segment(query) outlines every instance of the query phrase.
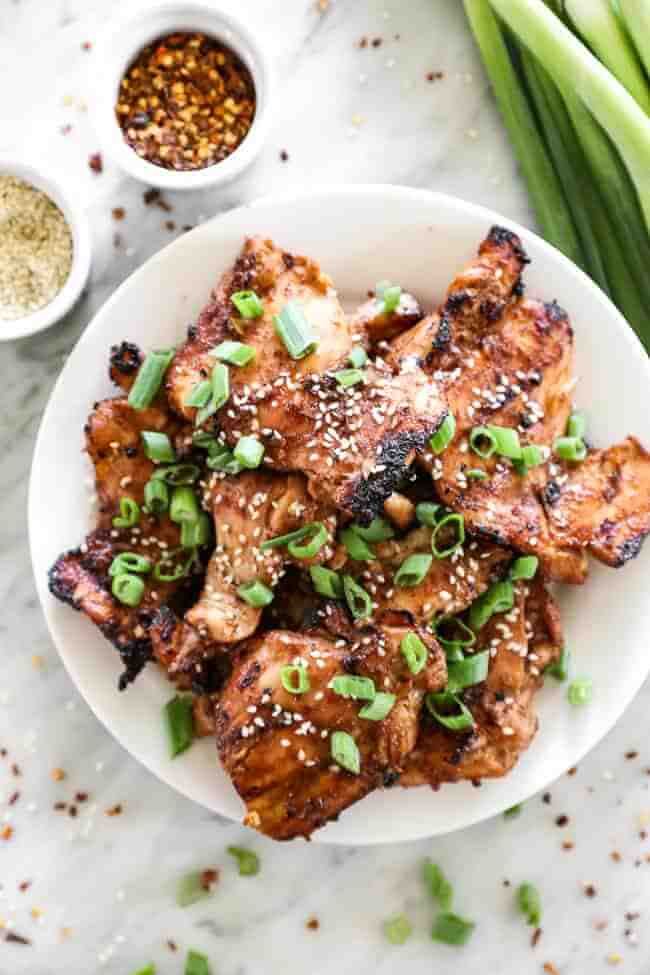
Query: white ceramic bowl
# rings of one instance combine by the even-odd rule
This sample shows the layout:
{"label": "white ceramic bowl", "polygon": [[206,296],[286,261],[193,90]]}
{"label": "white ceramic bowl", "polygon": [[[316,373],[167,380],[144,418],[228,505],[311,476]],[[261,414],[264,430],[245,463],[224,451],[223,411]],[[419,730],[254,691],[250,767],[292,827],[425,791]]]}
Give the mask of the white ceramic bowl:
{"label": "white ceramic bowl", "polygon": [[[253,160],[262,147],[269,125],[272,82],[272,69],[264,47],[247,25],[212,4],[193,0],[168,0],[162,3],[131,13],[113,24],[95,46],[94,55],[96,70],[92,100],[93,117],[104,152],[128,174],[145,183],[167,190],[195,190],[226,184],[241,173]],[[145,45],[158,38],[178,31],[200,31],[223,42],[237,54],[250,71],[256,91],[256,112],[251,126],[245,138],[233,153],[221,162],[199,170],[179,171],[165,169],[142,158],[126,143],[115,115],[115,106],[121,80],[126,70]]]}
{"label": "white ceramic bowl", "polygon": [[91,246],[88,220],[85,212],[78,204],[62,180],[26,161],[0,154],[0,175],[12,175],[31,184],[48,195],[61,210],[71,230],[73,242],[73,260],[69,276],[60,292],[45,306],[20,318],[0,322],[0,341],[12,340],[25,337],[47,329],[65,315],[77,301],[87,281],[91,263]]}
{"label": "white ceramic bowl", "polygon": [[[230,266],[246,235],[257,233],[273,238],[285,248],[312,256],[331,274],[346,305],[354,305],[377,280],[390,278],[416,294],[427,309],[436,305],[456,271],[471,258],[493,222],[504,224],[519,233],[533,262],[524,273],[528,293],[559,301],[572,316],[577,346],[577,403],[588,415],[590,439],[604,445],[631,433],[650,444],[650,363],[635,336],[607,298],[579,269],[533,233],[486,209],[435,193],[398,187],[353,185],[273,198],[229,212],[188,233],[149,260],[119,288],[87,328],[64,367],[47,408],[36,445],[30,485],[29,514],[32,555],[38,590],[49,627],[67,668],[88,703],[128,751],[175,788],[222,815],[240,819],[243,807],[218,763],[212,741],[197,742],[182,758],[168,760],[160,707],[172,694],[170,686],[153,665],[147,668],[132,687],[120,695],[115,688],[120,668],[116,653],[87,620],[54,600],[47,591],[47,570],[60,552],[79,543],[92,521],[85,479],[89,470],[80,450],[83,425],[95,399],[112,394],[105,369],[110,345],[122,338],[134,340],[146,349],[180,341],[222,271]],[[326,842],[373,843],[412,839],[459,829],[518,803],[575,764],[617,720],[646,677],[650,666],[649,544],[637,559],[617,572],[595,563],[585,587],[564,587],[559,596],[575,675],[590,675],[595,689],[590,707],[570,708],[564,686],[550,680],[538,697],[540,732],[513,772],[504,779],[485,782],[479,791],[467,783],[445,786],[437,793],[425,788],[377,792],[350,809],[316,836]]]}

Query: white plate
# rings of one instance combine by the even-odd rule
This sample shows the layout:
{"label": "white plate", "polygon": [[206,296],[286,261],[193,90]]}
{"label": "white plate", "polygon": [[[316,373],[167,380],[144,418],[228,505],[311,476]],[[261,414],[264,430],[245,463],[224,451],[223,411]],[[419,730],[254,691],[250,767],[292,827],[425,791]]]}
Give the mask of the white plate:
{"label": "white plate", "polygon": [[[529,231],[489,211],[440,194],[389,186],[348,186],[268,199],[218,217],[184,236],[153,257],[120,287],[89,325],[63,369],[46,410],[37,441],[31,476],[29,511],[32,557],[40,598],[53,637],[67,668],[89,705],[125,748],[158,776],[189,797],[228,817],[241,819],[242,805],[219,766],[213,743],[204,740],[174,762],[167,758],[160,708],[171,695],[170,686],[151,665],[124,694],[115,689],[120,668],[116,653],[85,618],[54,600],[47,591],[47,570],[61,551],[78,544],[90,524],[86,462],[81,452],[82,428],[94,400],[112,393],[107,376],[108,347],[122,338],[136,341],[145,349],[177,342],[203,305],[217,277],[231,264],[246,235],[258,233],[273,238],[285,248],[313,256],[331,274],[345,302],[353,302],[378,280],[390,278],[416,294],[428,309],[437,303],[455,272],[471,257],[493,222],[504,224],[521,235],[532,262],[524,277],[530,294],[560,301],[572,318],[577,340],[578,403],[588,414],[590,435],[596,444],[607,444],[631,432],[650,444],[650,367],[645,353],[624,320],[594,284],[559,253]],[[575,674],[589,675],[595,684],[592,704],[575,710],[566,701],[566,686],[550,681],[538,698],[541,731],[512,774],[476,789],[469,784],[449,785],[436,794],[427,788],[376,792],[317,835],[326,842],[371,843],[407,840],[452,831],[493,815],[538,791],[576,762],[614,725],[650,670],[650,601],[647,596],[650,544],[638,559],[617,572],[594,563],[586,586],[562,589],[560,601]]]}

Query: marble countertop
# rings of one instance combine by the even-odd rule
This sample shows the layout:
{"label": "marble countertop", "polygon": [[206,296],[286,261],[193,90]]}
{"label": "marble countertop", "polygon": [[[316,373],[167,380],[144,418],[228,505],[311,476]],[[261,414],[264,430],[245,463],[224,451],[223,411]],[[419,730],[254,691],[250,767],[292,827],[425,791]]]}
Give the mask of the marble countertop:
{"label": "marble countertop", "polygon": [[[101,726],[72,686],[50,641],[35,593],[27,545],[26,494],[31,456],[39,419],[62,363],[93,314],[127,275],[186,226],[262,194],[320,183],[391,182],[442,190],[483,203],[530,226],[531,214],[457,0],[334,0],[319,5],[312,0],[232,0],[240,15],[264,29],[280,78],[274,126],[258,165],[225,191],[168,196],[174,212],[143,206],[141,188],[107,163],[99,176],[86,163],[97,144],[86,108],[92,89],[92,52],[85,49],[119,5],[95,0],[4,0],[0,6],[0,151],[17,149],[43,159],[73,182],[90,215],[95,253],[91,281],[85,297],[67,319],[44,335],[0,346],[0,650],[0,973],[9,975],[128,974],[154,960],[160,975],[181,973],[188,947],[208,953],[215,975],[321,975],[408,972],[590,975],[613,968],[632,975],[647,975],[650,964],[650,839],[650,752],[646,735],[650,685],[646,685],[619,724],[576,770],[530,800],[517,820],[496,819],[456,834],[430,841],[375,848],[275,845],[176,796],[129,757]],[[461,950],[438,945],[429,939],[434,910],[419,876],[426,855],[439,862],[455,885],[457,910],[478,922],[472,942]],[[183,910],[175,906],[174,885],[182,872],[210,867],[221,870],[213,898]],[[524,880],[539,885],[543,902],[542,932],[536,945],[515,907],[513,889]],[[232,842],[252,846],[262,858],[260,876],[241,879],[225,849]],[[410,916],[415,933],[403,947],[391,947],[381,935],[382,920],[401,911]],[[119,224],[110,213],[116,206],[127,211]],[[362,36],[382,42],[359,48]],[[441,71],[444,77],[429,82],[426,74]]]}

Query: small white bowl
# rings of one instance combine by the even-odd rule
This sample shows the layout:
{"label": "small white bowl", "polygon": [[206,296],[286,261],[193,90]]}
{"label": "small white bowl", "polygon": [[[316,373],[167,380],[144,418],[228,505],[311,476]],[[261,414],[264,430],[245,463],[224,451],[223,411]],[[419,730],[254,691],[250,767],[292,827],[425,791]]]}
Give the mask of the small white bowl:
{"label": "small white bowl", "polygon": [[0,175],[11,175],[28,183],[47,194],[63,213],[72,234],[73,246],[73,257],[70,273],[61,291],[45,306],[20,318],[9,320],[0,320],[0,341],[13,340],[35,334],[48,328],[63,317],[77,301],[87,281],[91,263],[91,248],[89,226],[86,214],[74,199],[63,181],[25,161],[0,154]]}
{"label": "small white bowl", "polygon": [[[225,184],[240,174],[261,150],[269,124],[269,111],[272,82],[272,69],[266,52],[249,28],[231,15],[199,0],[170,0],[141,10],[118,21],[94,48],[98,69],[96,92],[93,102],[93,117],[103,149],[110,158],[126,172],[146,184],[169,190],[196,190]],[[120,83],[126,70],[145,46],[155,39],[180,31],[199,31],[224,43],[238,55],[251,73],[256,93],[256,111],[248,133],[236,150],[224,160],[202,169],[186,171],[166,169],[141,158],[125,141],[115,114],[115,109]]]}

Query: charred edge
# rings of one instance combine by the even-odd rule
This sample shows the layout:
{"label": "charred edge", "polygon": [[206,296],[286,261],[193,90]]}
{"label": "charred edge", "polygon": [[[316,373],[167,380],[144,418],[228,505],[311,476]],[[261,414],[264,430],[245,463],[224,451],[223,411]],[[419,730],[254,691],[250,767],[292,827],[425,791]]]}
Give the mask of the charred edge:
{"label": "charred edge", "polygon": [[[242,290],[246,290],[250,288],[255,278],[256,274],[257,262],[254,254],[242,254],[237,260],[234,266],[231,281],[229,287],[229,299],[232,294]],[[286,258],[282,256],[286,267]]]}
{"label": "charred edge", "polygon": [[505,301],[500,301],[488,298],[483,300],[480,304],[479,309],[480,313],[488,323],[493,323],[498,321],[501,317],[506,305]]}
{"label": "charred edge", "polygon": [[520,275],[517,280],[512,290],[512,295],[516,298],[520,298],[524,296],[525,290],[525,285],[522,276]]}
{"label": "charred edge", "polygon": [[400,778],[400,772],[390,769],[386,769],[383,774],[383,779],[382,783],[384,788],[390,788],[397,784]]}
{"label": "charred edge", "polygon": [[295,264],[295,260],[292,254],[287,252],[283,252],[282,257],[283,262],[287,270],[291,270]]}
{"label": "charred edge", "polygon": [[551,302],[544,303],[544,308],[547,315],[551,322],[556,323],[568,321],[568,313],[554,300]]}
{"label": "charred edge", "polygon": [[430,364],[435,353],[442,350],[450,344],[452,336],[452,333],[450,321],[447,315],[444,313],[439,322],[438,328],[432,342],[432,347],[426,358],[425,363]]}
{"label": "charred edge", "polygon": [[398,486],[407,469],[406,458],[413,450],[421,451],[427,442],[435,433],[445,418],[446,412],[438,422],[425,431],[407,432],[385,439],[379,448],[377,460],[385,469],[366,478],[359,478],[353,488],[353,492],[347,504],[350,511],[357,516],[362,525],[368,525],[374,517],[380,514],[384,502]]}
{"label": "charred edge", "polygon": [[248,688],[257,681],[261,672],[261,665],[256,661],[251,664],[242,676],[238,679],[237,684],[238,689],[243,690]]}
{"label": "charred edge", "polygon": [[554,505],[559,499],[561,495],[561,489],[555,480],[550,480],[544,487],[542,496],[544,504],[550,507]]}
{"label": "charred edge", "polygon": [[75,583],[72,579],[68,580],[65,577],[66,560],[70,558],[79,558],[81,551],[77,548],[61,554],[47,573],[47,585],[54,598],[78,611],[80,608],[74,600]]}
{"label": "charred edge", "polygon": [[229,654],[224,653],[202,661],[201,671],[192,675],[192,691],[196,694],[202,695],[211,694],[221,690],[231,675],[232,669],[232,660]]}
{"label": "charred edge", "polygon": [[178,620],[172,609],[167,605],[163,605],[155,616],[152,622],[152,626],[156,628],[160,640],[166,643],[170,642],[175,631]]}
{"label": "charred edge", "polygon": [[648,533],[641,533],[627,540],[616,550],[616,559],[614,563],[614,568],[619,568],[638,556],[643,546]]}
{"label": "charred edge", "polygon": [[111,346],[110,357],[110,372],[115,371],[124,375],[130,375],[138,370],[142,362],[143,357],[139,347],[135,344],[127,341],[123,341],[118,345]]}
{"label": "charred edge", "polygon": [[[147,662],[152,659],[152,652],[151,641],[146,638],[129,640],[126,644],[121,644],[114,639],[110,640],[118,651],[125,668],[118,680],[118,690],[123,691],[132,683],[144,668]],[[108,635],[104,629],[100,627],[106,636]]]}
{"label": "charred edge", "polygon": [[515,233],[502,226],[494,225],[490,230],[487,240],[499,246],[506,244],[511,245],[515,256],[524,264],[530,263],[530,259],[524,249],[520,239]]}

